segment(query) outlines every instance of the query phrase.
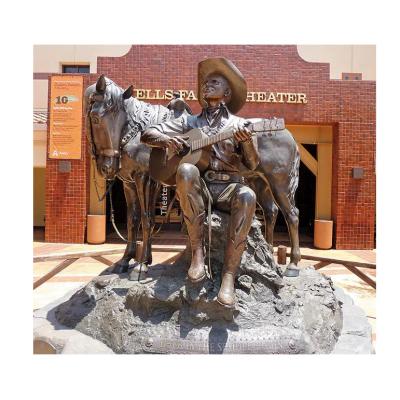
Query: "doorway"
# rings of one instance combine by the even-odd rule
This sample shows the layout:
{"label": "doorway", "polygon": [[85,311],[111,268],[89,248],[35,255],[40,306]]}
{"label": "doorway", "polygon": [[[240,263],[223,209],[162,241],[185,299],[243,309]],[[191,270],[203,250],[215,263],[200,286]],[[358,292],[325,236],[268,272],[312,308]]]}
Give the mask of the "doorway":
{"label": "doorway", "polygon": [[[299,170],[299,182],[295,197],[295,202],[296,206],[299,210],[299,232],[301,245],[312,244],[313,238],[315,212],[316,190],[316,177],[305,164],[301,160]],[[279,211],[275,227],[274,236],[274,245],[289,245],[289,236],[286,223],[282,213]],[[317,145],[308,144],[303,146],[316,158],[317,149]]]}
{"label": "doorway", "polygon": [[300,219],[299,234],[300,232],[300,243],[304,245],[304,241],[313,241],[315,219],[331,220],[332,165],[332,144],[333,130],[331,125],[290,125],[286,127],[292,134],[296,141],[299,149],[301,159],[299,175],[299,184],[296,196],[296,205],[299,209]]}

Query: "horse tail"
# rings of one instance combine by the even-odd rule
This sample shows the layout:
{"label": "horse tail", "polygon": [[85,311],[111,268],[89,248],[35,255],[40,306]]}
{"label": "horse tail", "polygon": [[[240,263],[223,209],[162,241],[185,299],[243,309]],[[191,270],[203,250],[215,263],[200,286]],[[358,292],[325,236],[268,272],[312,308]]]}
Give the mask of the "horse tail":
{"label": "horse tail", "polygon": [[295,194],[298,187],[299,179],[300,154],[298,148],[297,144],[295,144],[295,150],[294,159],[292,160],[291,167],[289,175],[289,184],[288,188],[289,194],[289,199],[291,206],[292,211],[295,207]]}

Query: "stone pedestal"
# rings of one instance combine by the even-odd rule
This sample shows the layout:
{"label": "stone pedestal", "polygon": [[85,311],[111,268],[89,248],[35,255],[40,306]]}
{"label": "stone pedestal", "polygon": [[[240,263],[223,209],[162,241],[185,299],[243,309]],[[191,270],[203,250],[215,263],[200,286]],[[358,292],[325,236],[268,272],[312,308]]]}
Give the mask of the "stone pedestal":
{"label": "stone pedestal", "polygon": [[69,300],[57,306],[53,311],[58,322],[100,341],[117,353],[256,353],[265,354],[330,353],[334,351],[342,330],[343,323],[342,302],[338,300],[331,280],[312,268],[303,268],[297,278],[284,277],[279,265],[275,263],[271,250],[263,238],[258,221],[254,220],[247,242],[247,248],[243,255],[236,283],[236,307],[232,310],[224,308],[216,302],[223,260],[226,231],[229,215],[217,211],[212,216],[211,260],[213,279],[195,285],[186,280],[186,274],[190,259],[190,249],[186,250],[172,265],[153,265],[144,281],[128,281],[128,274],[99,276],[74,294]]}

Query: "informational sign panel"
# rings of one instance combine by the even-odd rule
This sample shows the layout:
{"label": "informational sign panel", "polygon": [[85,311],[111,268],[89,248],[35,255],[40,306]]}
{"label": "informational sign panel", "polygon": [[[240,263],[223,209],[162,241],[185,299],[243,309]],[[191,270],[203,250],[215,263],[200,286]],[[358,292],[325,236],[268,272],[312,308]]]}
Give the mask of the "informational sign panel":
{"label": "informational sign panel", "polygon": [[48,154],[49,158],[56,159],[81,159],[82,112],[83,80],[83,76],[51,76],[50,107],[50,130]]}

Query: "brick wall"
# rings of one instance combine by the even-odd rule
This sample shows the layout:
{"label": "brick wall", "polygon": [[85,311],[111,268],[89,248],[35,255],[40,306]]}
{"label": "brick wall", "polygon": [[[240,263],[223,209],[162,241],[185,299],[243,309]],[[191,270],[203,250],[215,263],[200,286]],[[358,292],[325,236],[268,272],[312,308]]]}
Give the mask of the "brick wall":
{"label": "brick wall", "polygon": [[[375,81],[345,81],[329,79],[329,64],[305,62],[298,54],[296,46],[224,45],[202,46],[173,45],[169,46],[145,45],[134,45],[128,53],[121,57],[98,57],[97,74],[104,74],[124,88],[132,84],[137,88],[154,89],[197,89],[197,65],[199,61],[211,56],[223,56],[232,60],[245,76],[249,91],[307,93],[308,104],[264,103],[247,103],[238,115],[247,117],[259,117],[280,116],[285,118],[287,124],[316,124],[333,126],[333,170],[332,209],[335,229],[334,236],[336,248],[368,249],[374,247],[375,197]],[[82,241],[84,228],[83,218],[84,194],[88,192],[87,159],[73,164],[74,172],[66,183],[56,171],[56,162],[48,160],[49,178],[48,191],[54,193],[49,196],[46,219],[62,216],[67,222],[69,211],[76,200],[79,205],[79,216],[75,216],[73,228],[69,219],[69,226],[61,224],[62,235],[52,230],[51,238],[69,238],[67,230],[71,230],[71,241]],[[83,190],[80,196],[63,199],[63,195],[72,196],[67,184],[76,184]],[[352,167],[364,167],[364,178],[356,181],[351,177]],[[198,103],[191,101],[190,105],[195,113],[201,109]],[[90,83],[94,82],[94,76],[87,76]],[[55,188],[61,188],[59,194],[55,194]],[[49,236],[46,229],[46,241]]]}
{"label": "brick wall", "polygon": [[[124,88],[132,84],[137,88],[156,89],[197,89],[197,63],[207,57],[222,56],[229,58],[236,64],[246,78],[249,91],[261,91],[307,93],[308,104],[247,103],[240,112],[241,116],[256,117],[283,116],[288,124],[320,124],[333,126],[333,172],[332,207],[335,230],[334,237],[336,248],[368,249],[374,247],[375,201],[375,92],[376,86],[374,81],[351,81],[329,80],[329,64],[305,62],[298,54],[296,46],[207,46],[192,46],[180,45],[166,46],[146,45],[138,46],[134,45],[125,56],[117,58],[103,57],[98,58],[98,74],[104,73]],[[364,179],[356,180],[351,177],[352,167],[364,167]],[[197,102],[188,102],[195,113],[201,109]]]}

